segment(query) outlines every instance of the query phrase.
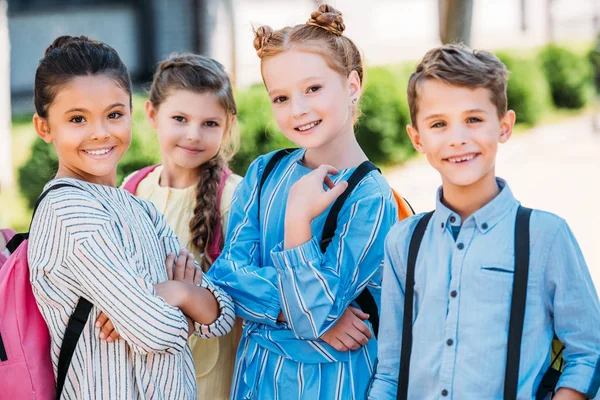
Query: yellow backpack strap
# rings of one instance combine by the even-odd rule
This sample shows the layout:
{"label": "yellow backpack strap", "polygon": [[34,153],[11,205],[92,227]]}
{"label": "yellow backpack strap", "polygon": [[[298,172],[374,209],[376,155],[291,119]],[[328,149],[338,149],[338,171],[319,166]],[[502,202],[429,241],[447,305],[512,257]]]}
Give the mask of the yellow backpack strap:
{"label": "yellow backpack strap", "polygon": [[405,199],[397,192],[393,189],[392,188],[392,192],[396,201],[398,208],[398,220],[402,220],[411,216],[415,214],[411,207]]}

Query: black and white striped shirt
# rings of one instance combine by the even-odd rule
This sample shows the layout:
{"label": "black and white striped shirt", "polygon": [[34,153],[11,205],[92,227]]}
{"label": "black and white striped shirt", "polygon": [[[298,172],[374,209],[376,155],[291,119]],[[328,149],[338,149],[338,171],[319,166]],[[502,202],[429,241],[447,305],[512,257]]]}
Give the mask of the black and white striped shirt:
{"label": "black and white striped shirt", "polygon": [[[163,217],[151,203],[135,197],[121,189],[63,178],[49,182],[45,189],[60,182],[78,186],[53,190],[40,205],[31,228],[28,254],[32,285],[39,308],[48,325],[51,337],[51,352],[56,375],[59,353],[67,323],[80,297],[88,299],[94,306],[74,354],[65,384],[62,399],[192,399],[196,396],[193,360],[187,341],[187,321],[182,312],[156,295],[153,285],[166,280],[165,259],[169,252],[178,252],[181,245]],[[196,324],[196,335],[206,338],[223,335],[231,330],[235,317],[230,297],[204,277],[202,284],[215,295],[221,310],[219,318],[210,325]],[[94,323],[101,310],[111,319],[122,338],[112,343],[100,340]]]}

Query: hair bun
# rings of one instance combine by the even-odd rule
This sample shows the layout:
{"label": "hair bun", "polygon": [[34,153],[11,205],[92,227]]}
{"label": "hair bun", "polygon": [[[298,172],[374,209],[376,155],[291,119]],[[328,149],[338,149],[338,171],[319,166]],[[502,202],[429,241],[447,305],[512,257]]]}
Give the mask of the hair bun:
{"label": "hair bun", "polygon": [[342,17],[342,13],[328,4],[321,4],[317,11],[312,12],[311,17],[305,24],[319,27],[328,31],[336,35],[341,36],[346,28]]}
{"label": "hair bun", "polygon": [[75,37],[66,35],[55,38],[51,45],[47,47],[44,53],[44,56],[48,55],[52,51],[58,48],[63,48],[68,46],[72,44],[78,43],[93,42],[86,36],[81,36]]}
{"label": "hair bun", "polygon": [[262,58],[263,49],[267,44],[271,38],[273,34],[273,29],[269,26],[263,25],[254,31],[255,36],[253,44],[257,54],[259,58]]}

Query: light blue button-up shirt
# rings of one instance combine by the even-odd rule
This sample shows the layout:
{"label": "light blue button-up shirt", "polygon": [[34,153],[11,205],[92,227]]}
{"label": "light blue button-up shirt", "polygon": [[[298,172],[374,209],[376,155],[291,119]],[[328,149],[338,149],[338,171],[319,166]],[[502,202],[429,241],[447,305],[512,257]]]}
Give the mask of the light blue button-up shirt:
{"label": "light blue button-up shirt", "polygon": [[[514,267],[514,233],[516,212],[519,205],[505,181],[497,179],[501,192],[488,204],[463,221],[457,214],[442,204],[440,188],[436,209],[425,233],[416,265],[415,280],[415,307],[413,325],[413,341],[408,394],[410,399],[502,399],[506,361],[507,338]],[[594,398],[600,384],[600,303],[580,248],[566,222],[553,214],[535,210],[531,215],[530,242],[530,267],[518,386],[518,399],[534,399],[539,384],[551,361],[551,343],[554,333],[566,346],[564,351],[565,367],[558,386],[571,388]],[[396,224],[387,237],[383,284],[381,318],[379,337],[379,362],[368,399],[396,399],[401,340],[406,263],[410,238],[421,214]],[[460,226],[456,240],[451,231]]]}

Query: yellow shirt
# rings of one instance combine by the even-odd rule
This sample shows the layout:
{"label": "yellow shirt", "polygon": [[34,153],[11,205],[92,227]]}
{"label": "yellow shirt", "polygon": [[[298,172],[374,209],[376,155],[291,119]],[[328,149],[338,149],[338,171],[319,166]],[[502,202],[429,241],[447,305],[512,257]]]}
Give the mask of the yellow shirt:
{"label": "yellow shirt", "polygon": [[[227,335],[210,339],[200,339],[195,336],[189,337],[189,342],[193,356],[197,381],[197,393],[198,399],[216,400],[227,400],[229,396],[234,369],[235,353],[237,348],[236,333],[239,328],[236,324],[233,330]],[[159,211],[163,213],[167,221],[180,240],[195,256],[199,260],[200,254],[197,248],[192,244],[189,223],[192,218],[195,204],[195,186],[183,189],[178,189],[159,186],[159,180],[163,167],[159,166],[140,182],[135,193],[138,197],[151,201],[155,204]],[[220,212],[224,237],[226,231],[231,201],[236,187],[242,179],[239,175],[232,174],[226,182],[221,199]]]}

